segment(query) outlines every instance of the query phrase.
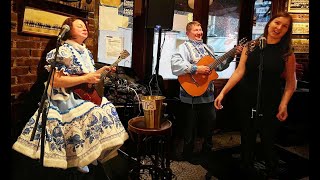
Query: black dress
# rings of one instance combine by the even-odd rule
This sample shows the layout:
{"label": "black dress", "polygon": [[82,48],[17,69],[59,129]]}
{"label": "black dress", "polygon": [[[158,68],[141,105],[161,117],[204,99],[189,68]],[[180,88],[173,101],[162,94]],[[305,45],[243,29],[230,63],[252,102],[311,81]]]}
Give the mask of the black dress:
{"label": "black dress", "polygon": [[[269,44],[262,50],[257,47],[257,48],[248,54],[248,58],[246,64],[246,71],[242,79],[239,84],[241,95],[239,96],[241,104],[239,116],[240,118],[242,127],[241,134],[242,158],[244,165],[248,166],[252,166],[254,161],[254,151],[257,133],[259,133],[261,138],[262,148],[264,152],[264,159],[268,168],[273,169],[276,165],[277,160],[275,154],[274,146],[276,130],[280,122],[276,117],[281,99],[282,95],[282,81],[281,74],[283,73],[285,65],[285,61],[282,55],[282,47],[278,44]],[[261,52],[263,55],[263,68],[261,81],[260,102],[260,112],[262,116],[257,117],[252,113],[252,109],[256,110],[258,85],[259,79],[259,67],[261,60]]]}

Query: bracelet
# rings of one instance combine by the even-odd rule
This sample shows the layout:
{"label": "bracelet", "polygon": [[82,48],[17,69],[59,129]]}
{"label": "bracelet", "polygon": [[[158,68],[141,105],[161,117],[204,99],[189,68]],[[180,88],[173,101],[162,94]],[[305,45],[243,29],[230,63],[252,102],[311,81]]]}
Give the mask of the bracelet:
{"label": "bracelet", "polygon": [[197,70],[197,65],[192,65],[190,72],[191,74],[195,74]]}

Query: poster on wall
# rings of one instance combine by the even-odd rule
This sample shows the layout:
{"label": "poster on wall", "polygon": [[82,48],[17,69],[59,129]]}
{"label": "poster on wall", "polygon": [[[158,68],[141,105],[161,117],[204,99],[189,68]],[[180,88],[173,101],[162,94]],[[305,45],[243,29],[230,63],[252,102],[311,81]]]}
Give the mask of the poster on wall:
{"label": "poster on wall", "polygon": [[117,59],[122,51],[123,49],[123,41],[122,39],[124,38],[113,36],[115,37],[109,36],[107,36],[106,39],[106,55],[107,57],[111,57],[115,59]]}
{"label": "poster on wall", "polygon": [[28,7],[25,8],[24,15],[22,28],[22,32],[40,35],[51,36],[58,36],[61,30],[61,27],[64,21],[69,16],[65,16],[34,8],[26,6]]}
{"label": "poster on wall", "polygon": [[[133,18],[133,14],[134,0],[100,0],[101,5],[99,7],[99,27],[98,50],[98,62],[109,64],[111,64],[118,59],[119,53],[125,50],[132,54],[132,36]],[[131,67],[131,60],[132,56],[130,55],[117,65],[127,67]]]}

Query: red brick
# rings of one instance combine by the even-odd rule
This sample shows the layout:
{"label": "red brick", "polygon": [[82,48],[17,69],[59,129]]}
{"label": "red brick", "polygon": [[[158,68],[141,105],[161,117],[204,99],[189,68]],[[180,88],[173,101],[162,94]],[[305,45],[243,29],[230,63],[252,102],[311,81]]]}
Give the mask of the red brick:
{"label": "red brick", "polygon": [[11,70],[11,75],[13,76],[24,75],[29,73],[29,68],[28,66],[24,66],[22,67],[12,67]]}
{"label": "red brick", "polygon": [[11,12],[11,21],[17,22],[18,20],[17,13],[15,13]]}
{"label": "red brick", "polygon": [[92,19],[94,19],[94,12],[90,12],[88,13],[89,21]]}
{"label": "red brick", "polygon": [[13,39],[17,41],[22,40],[30,40],[30,36],[24,35],[19,34],[18,36],[17,32],[11,32],[11,39]]}
{"label": "red brick", "polygon": [[38,70],[38,67],[36,66],[30,66],[30,73],[32,74],[36,74]]}
{"label": "red brick", "polygon": [[41,45],[41,42],[31,41],[17,41],[16,43],[16,47],[19,48],[27,48],[36,49],[40,49]]}
{"label": "red brick", "polygon": [[29,57],[30,55],[30,49],[13,49],[12,47],[11,52],[11,57]]}
{"label": "red brick", "polygon": [[15,77],[11,77],[11,84],[17,84],[17,77],[13,76]]}
{"label": "red brick", "polygon": [[42,51],[44,50],[35,50],[31,49],[31,56],[34,57],[41,57],[44,52]]}
{"label": "red brick", "polygon": [[[45,49],[50,49],[46,51],[48,51],[55,48],[55,43],[50,43],[50,39],[43,39],[41,42],[40,49],[44,50]],[[49,46],[51,47],[46,47]]]}
{"label": "red brick", "polygon": [[26,74],[28,75],[23,75],[17,76],[18,85],[19,84],[34,83],[36,81],[37,77],[37,75],[33,74]]}
{"label": "red brick", "polygon": [[18,94],[24,92],[29,91],[31,87],[33,84],[34,83],[29,83],[31,84],[23,84],[15,85],[11,85],[11,94]]}
{"label": "red brick", "polygon": [[17,47],[16,44],[17,44],[16,41],[11,40],[11,48],[16,48]]}
{"label": "red brick", "polygon": [[18,66],[37,66],[39,64],[40,58],[20,58],[15,60],[15,65]]}

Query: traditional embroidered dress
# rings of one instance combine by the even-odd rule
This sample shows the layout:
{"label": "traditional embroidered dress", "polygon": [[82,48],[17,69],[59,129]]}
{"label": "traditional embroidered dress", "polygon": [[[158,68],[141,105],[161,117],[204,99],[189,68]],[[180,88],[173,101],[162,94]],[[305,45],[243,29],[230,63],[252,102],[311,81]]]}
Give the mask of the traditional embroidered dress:
{"label": "traditional embroidered dress", "polygon": [[[117,155],[117,149],[128,139],[128,135],[123,126],[118,116],[116,109],[113,104],[104,97],[100,106],[88,101],[83,100],[75,97],[74,93],[70,89],[60,88],[52,88],[49,86],[48,91],[49,101],[49,105],[46,123],[46,131],[44,155],[44,160],[43,165],[47,167],[65,168],[86,166],[96,160],[104,162]],[[68,39],[59,49],[57,56],[56,70],[61,71],[67,75],[76,75],[95,71],[94,63],[92,55],[85,45],[81,45]],[[38,115],[38,109],[26,125],[17,140],[13,145],[13,149],[33,159],[39,159],[41,151],[41,127],[42,115],[40,114],[38,125],[34,139],[31,141],[31,135],[34,128],[36,119]],[[54,60],[56,50],[54,49],[47,54],[47,63],[52,64]],[[49,65],[45,67],[50,71],[51,65]]]}

